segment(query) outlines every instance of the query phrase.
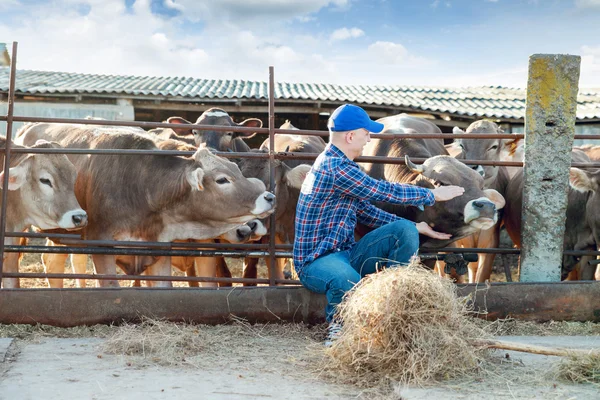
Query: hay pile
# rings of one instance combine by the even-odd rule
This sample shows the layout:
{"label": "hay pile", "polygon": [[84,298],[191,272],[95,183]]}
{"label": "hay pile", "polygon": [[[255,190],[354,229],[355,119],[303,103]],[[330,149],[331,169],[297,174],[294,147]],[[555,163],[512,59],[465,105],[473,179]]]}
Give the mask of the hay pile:
{"label": "hay pile", "polygon": [[143,319],[141,323],[137,324],[126,323],[118,328],[105,342],[101,347],[103,351],[109,354],[126,355],[130,356],[135,355],[141,356],[156,364],[166,366],[176,366],[188,364],[188,357],[198,354],[211,343],[199,329],[192,325],[180,323],[171,323],[164,321],[152,319]]}
{"label": "hay pile", "polygon": [[409,267],[391,268],[367,277],[360,282],[338,307],[338,314],[343,324],[342,334],[332,347],[327,349],[321,366],[326,374],[339,381],[356,384],[364,388],[394,382],[417,385],[453,378],[477,371],[481,359],[489,351],[474,347],[470,341],[488,337],[485,331],[475,323],[466,298],[458,298],[455,285],[449,280],[443,279],[414,262]]}
{"label": "hay pile", "polygon": [[557,376],[558,378],[577,383],[589,383],[600,387],[600,357],[598,353],[592,353],[588,354],[573,354],[563,359],[558,365],[558,372]]}

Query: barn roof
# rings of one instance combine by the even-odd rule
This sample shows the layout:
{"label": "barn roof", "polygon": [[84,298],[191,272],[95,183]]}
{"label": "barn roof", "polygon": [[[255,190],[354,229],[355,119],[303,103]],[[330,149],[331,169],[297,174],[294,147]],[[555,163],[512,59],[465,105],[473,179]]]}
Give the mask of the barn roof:
{"label": "barn roof", "polygon": [[[434,112],[473,117],[487,117],[507,119],[524,119],[526,93],[524,89],[495,86],[457,88],[392,85],[346,85],[311,83],[297,83],[277,82],[275,88],[275,100],[286,101],[347,102],[376,106],[389,106],[426,112]],[[207,79],[184,77],[166,77],[86,74],[48,71],[18,70],[16,82],[17,93],[35,95],[65,94],[131,96],[140,97],[171,97],[194,100],[235,99],[268,100],[268,84],[260,81]],[[600,119],[600,89],[580,90],[578,98],[577,119]],[[9,84],[9,68],[0,68],[0,92],[7,92]]]}

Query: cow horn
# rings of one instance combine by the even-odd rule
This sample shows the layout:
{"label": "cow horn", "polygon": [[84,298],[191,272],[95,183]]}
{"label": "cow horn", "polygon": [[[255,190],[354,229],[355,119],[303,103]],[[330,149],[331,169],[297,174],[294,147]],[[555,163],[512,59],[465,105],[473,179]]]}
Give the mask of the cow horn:
{"label": "cow horn", "polygon": [[415,165],[410,159],[408,155],[405,155],[405,162],[407,167],[413,172],[417,174],[422,174],[423,172],[423,167],[422,165],[420,166]]}

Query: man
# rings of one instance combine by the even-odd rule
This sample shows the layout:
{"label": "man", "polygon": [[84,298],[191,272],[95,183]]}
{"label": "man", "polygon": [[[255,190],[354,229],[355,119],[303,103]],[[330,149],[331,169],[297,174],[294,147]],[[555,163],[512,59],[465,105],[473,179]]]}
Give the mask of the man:
{"label": "man", "polygon": [[[419,233],[437,239],[448,239],[451,235],[434,231],[426,222],[415,223],[384,211],[372,205],[369,201],[380,201],[418,206],[431,206],[436,201],[445,201],[464,194],[464,188],[456,186],[442,186],[432,190],[411,185],[377,180],[366,175],[353,160],[362,154],[363,148],[370,139],[370,133],[380,133],[385,125],[371,120],[363,108],[346,103],[335,110],[328,121],[330,136],[329,144],[316,160],[303,184],[297,206],[295,225],[294,264],[301,283],[310,290],[327,295],[326,317],[329,324],[328,335],[325,345],[329,347],[340,332],[341,326],[334,318],[337,305],[341,302],[343,296],[364,276],[376,272],[377,268],[408,263],[411,257],[417,253],[419,245]],[[355,243],[354,232],[357,221],[376,229]]]}

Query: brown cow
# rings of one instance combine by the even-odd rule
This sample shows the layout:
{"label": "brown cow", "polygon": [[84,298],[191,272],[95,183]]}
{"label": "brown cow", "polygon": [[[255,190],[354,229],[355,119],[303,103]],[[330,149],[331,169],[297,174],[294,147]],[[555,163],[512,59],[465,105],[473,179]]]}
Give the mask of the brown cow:
{"label": "brown cow", "polygon": [[[229,131],[201,130],[187,128],[184,126],[192,123],[180,117],[170,117],[166,122],[181,124],[181,128],[176,130],[177,137],[171,135],[163,138],[172,138],[181,140],[181,136],[192,134],[194,138],[196,146],[204,145],[209,148],[219,151],[226,151],[243,152],[251,150],[243,139],[248,139],[253,137],[256,133],[246,133]],[[206,125],[240,127],[251,127],[258,128],[262,127],[262,120],[255,118],[250,118],[245,120],[240,123],[235,123],[228,113],[222,109],[218,108],[210,108],[202,113],[195,124]],[[162,134],[167,136],[167,133]]]}
{"label": "brown cow", "polygon": [[[595,188],[589,184],[589,178],[594,178],[594,170],[587,171],[571,168],[570,181],[571,187],[568,192],[568,202],[566,214],[566,222],[563,243],[564,250],[596,250],[598,238],[595,234],[595,222],[598,206],[595,200]],[[510,180],[507,189],[509,194],[504,212],[505,213],[504,222],[507,232],[517,247],[521,247],[521,221],[523,186],[523,169]],[[561,279],[565,279],[575,267],[579,260],[576,256],[563,255],[563,262],[561,272]],[[572,162],[584,163],[591,161],[584,152],[574,149],[572,153]],[[592,272],[582,278],[591,279]]]}
{"label": "brown cow", "polygon": [[[518,140],[510,139],[455,139],[453,144],[459,153],[455,156],[461,159],[495,161],[503,161]],[[484,248],[497,248],[499,243],[501,220],[501,214],[499,220],[492,228],[480,231],[468,237],[461,239],[449,247]],[[506,198],[506,189],[509,179],[509,174],[506,167],[478,165],[471,167],[484,176],[484,188],[497,190],[502,196]],[[491,253],[480,253],[478,262],[469,262],[469,283],[480,282],[490,279],[495,254]],[[499,134],[503,133],[499,126],[493,122],[485,120],[481,120],[473,123],[467,128],[466,133],[456,126],[453,131],[455,134],[478,133]]]}
{"label": "brown cow", "polygon": [[[319,154],[325,149],[326,145],[325,141],[319,136],[309,136],[289,134],[283,134],[277,133],[274,138],[274,151],[279,152],[306,153],[314,153]],[[285,159],[283,163],[292,168],[302,164],[308,164],[312,165],[313,161],[301,160]],[[281,129],[299,130],[291,124],[289,120],[280,126]],[[268,138],[262,143],[260,148],[269,150],[270,146],[270,142]]]}
{"label": "brown cow", "polygon": [[[379,206],[385,210],[416,222],[425,221],[437,231],[452,234],[452,239],[439,240],[421,236],[421,247],[432,248],[441,248],[460,238],[470,235],[482,229],[490,229],[498,220],[498,210],[504,206],[504,197],[494,189],[484,189],[484,182],[481,175],[448,154],[441,139],[410,139],[401,137],[403,133],[441,133],[440,129],[430,121],[402,114],[378,119],[384,126],[382,133],[397,134],[398,138],[389,140],[377,139],[375,134],[362,152],[366,156],[401,157],[406,158],[407,166],[390,164],[376,164],[364,163],[365,169],[372,177],[393,182],[411,183],[419,186],[431,188],[440,185],[457,185],[465,188],[464,194],[447,202],[439,202],[423,210],[412,206],[385,204]],[[416,167],[410,161],[409,157],[427,158],[423,165]]]}
{"label": "brown cow", "polygon": [[[112,155],[73,156],[78,173],[76,184],[76,193],[80,202],[88,212],[90,224],[83,231],[85,239],[163,241],[214,238],[254,218],[261,218],[273,212],[275,196],[265,190],[264,184],[258,180],[245,178],[235,164],[213,154],[207,149],[201,148],[190,158],[174,156],[150,155],[132,157]],[[42,138],[54,138],[66,147],[97,149],[129,149],[150,150],[157,149],[155,142],[145,136],[129,133],[121,133],[117,130],[108,134],[103,130],[66,124],[35,124],[21,131],[20,137],[24,144]],[[112,274],[116,273],[114,255],[94,255],[93,259],[97,273]],[[150,267],[148,273],[154,275],[170,275],[170,257],[164,257]],[[119,286],[115,281],[101,281],[105,285]]]}
{"label": "brown cow", "polygon": [[[87,224],[87,215],[75,198],[74,187],[76,176],[76,169],[64,154],[36,154],[14,153],[11,158],[10,163],[6,215],[6,230],[20,232],[32,225],[50,229],[58,228],[69,229],[81,228]],[[4,253],[4,272],[18,272],[18,253]],[[14,278],[4,278],[3,283],[6,288],[19,288],[19,280]],[[31,148],[62,148],[58,144],[40,141]],[[18,244],[18,238],[5,238],[5,243],[13,245]],[[0,138],[0,148],[4,148],[6,144],[5,138]],[[2,185],[4,177],[4,170],[0,175],[0,186]],[[0,156],[0,161],[4,166],[4,152]],[[14,148],[23,148],[23,146],[13,145]]]}
{"label": "brown cow", "polygon": [[[278,199],[278,203],[275,213],[276,234],[275,239],[276,244],[288,244],[293,243],[294,237],[294,225],[297,203],[300,189],[304,180],[310,169],[310,165],[305,164],[301,164],[293,168],[290,167],[280,160],[275,160],[274,169],[275,194]],[[245,158],[240,160],[238,165],[244,176],[258,178],[270,189],[269,159],[253,158]],[[257,274],[256,265],[256,259],[246,259],[244,266],[244,278],[256,278]],[[283,271],[285,264],[285,259],[279,258],[277,261],[277,266],[275,279],[284,279]],[[259,150],[252,150],[252,152],[268,154],[268,149],[261,149]]]}

